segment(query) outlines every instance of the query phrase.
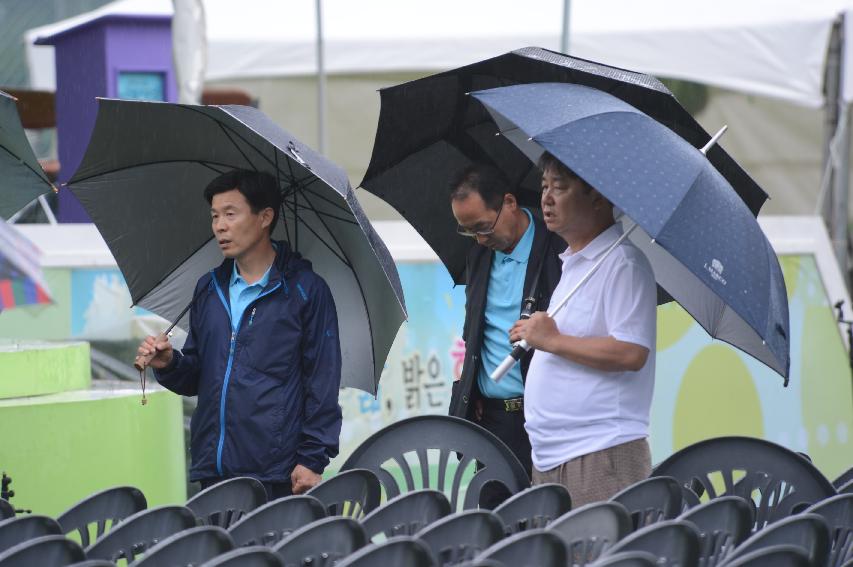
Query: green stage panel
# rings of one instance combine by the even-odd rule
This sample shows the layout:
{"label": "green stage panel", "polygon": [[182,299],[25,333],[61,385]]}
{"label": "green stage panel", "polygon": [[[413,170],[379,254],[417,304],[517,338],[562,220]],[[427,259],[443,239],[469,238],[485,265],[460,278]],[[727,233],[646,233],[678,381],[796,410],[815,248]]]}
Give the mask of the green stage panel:
{"label": "green stage panel", "polygon": [[181,397],[160,389],[149,393],[147,406],[140,405],[140,392],[136,389],[76,391],[28,398],[0,400],[0,469],[13,478],[12,488],[16,492],[11,502],[18,508],[31,509],[35,514],[57,515],[79,500],[103,489],[119,485],[132,485],[143,491],[150,506],[183,503],[186,499],[185,456]]}
{"label": "green stage panel", "polygon": [[45,395],[72,390],[84,390],[89,388],[91,383],[90,358],[89,344],[84,342],[50,344],[52,343],[24,342],[0,340],[0,399]]}

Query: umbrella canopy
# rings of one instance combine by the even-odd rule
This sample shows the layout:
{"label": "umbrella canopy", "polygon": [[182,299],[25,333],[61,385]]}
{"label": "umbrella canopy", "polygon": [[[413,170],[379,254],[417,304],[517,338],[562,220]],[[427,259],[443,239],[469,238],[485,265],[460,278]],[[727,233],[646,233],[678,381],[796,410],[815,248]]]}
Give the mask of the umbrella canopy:
{"label": "umbrella canopy", "polygon": [[[573,83],[592,87],[611,94],[644,112],[695,146],[702,147],[710,137],[664,85],[654,77],[564,55],[539,48],[529,47],[453,70],[382,90],[380,116],[371,161],[361,186],[389,203],[415,227],[442,260],[456,283],[462,283],[467,249],[474,242],[461,245],[455,233],[456,224],[450,209],[448,183],[456,171],[475,161],[490,163],[503,171],[510,183],[518,187],[522,204],[539,206],[540,173],[515,147],[500,136],[483,108],[466,96],[469,92],[520,83],[549,82]],[[768,196],[724,150],[716,146],[707,154],[710,161],[730,183],[754,216]]]}
{"label": "umbrella canopy", "polygon": [[39,260],[40,252],[31,242],[14,230],[11,226],[0,220],[0,311],[21,306],[51,303],[51,299],[47,291],[47,287],[43,279]]}
{"label": "umbrella canopy", "polygon": [[0,172],[2,179],[0,183],[0,218],[8,218],[39,196],[52,188],[52,184],[48,179],[34,154],[21,123],[16,104],[16,99],[4,92],[0,91]]}
{"label": "umbrella canopy", "polygon": [[127,282],[133,302],[173,321],[190,301],[196,280],[224,259],[212,234],[209,209],[202,191],[215,176],[232,169],[264,171],[278,177],[284,199],[281,218],[272,238],[289,240],[290,246],[312,262],[314,270],[329,284],[337,307],[343,363],[342,384],[375,393],[384,362],[406,312],[399,276],[389,252],[365,216],[349,185],[345,172],[274,124],[258,109],[240,106],[202,106],[100,99],[97,120],[87,151],[69,186],[101,232]]}
{"label": "umbrella canopy", "polygon": [[680,303],[710,335],[746,351],[787,379],[789,372],[789,324],[787,298],[782,272],[777,257],[750,210],[723,177],[700,151],[653,119],[618,98],[592,88],[568,84],[546,83],[504,87],[471,93],[488,110],[503,135],[533,161],[546,150],[578,174],[640,227],[631,234],[632,241],[646,254],[653,267],[658,284]]}

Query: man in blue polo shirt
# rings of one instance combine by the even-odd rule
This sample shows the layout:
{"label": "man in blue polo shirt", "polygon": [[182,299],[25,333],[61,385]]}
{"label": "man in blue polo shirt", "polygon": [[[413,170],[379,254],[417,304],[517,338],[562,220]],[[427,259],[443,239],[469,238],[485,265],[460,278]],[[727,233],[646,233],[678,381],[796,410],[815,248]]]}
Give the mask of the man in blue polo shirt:
{"label": "man in blue polo shirt", "polygon": [[200,482],[203,489],[230,477],[251,476],[263,483],[271,499],[305,491],[320,482],[323,470],[338,452],[342,414],[338,401],[341,365],[336,308],[328,285],[299,254],[291,250],[286,242],[272,242],[270,236],[278,220],[281,198],[277,180],[269,174],[249,171],[232,171],[215,178],[207,187],[204,195],[210,206],[213,235],[225,259],[221,265],[198,280],[191,309],[189,334],[182,350],[173,350],[166,337],[149,337],[138,347],[139,356],[153,356],[150,363],[160,384],[178,394],[199,397],[191,425],[191,480]]}
{"label": "man in blue polo shirt", "polygon": [[[530,475],[531,469],[531,448],[524,426],[523,396],[525,375],[531,357],[526,357],[497,383],[488,376],[511,351],[508,331],[518,318],[525,298],[533,297],[535,309],[547,304],[560,275],[559,253],[565,245],[553,234],[546,230],[540,218],[519,205],[515,194],[499,170],[491,166],[476,164],[461,170],[450,184],[451,207],[458,224],[457,233],[476,240],[467,258],[466,277],[466,314],[463,333],[466,353],[460,378],[454,383],[449,413],[478,423],[506,443]],[[480,504],[490,508],[500,502],[502,495],[486,490]]]}

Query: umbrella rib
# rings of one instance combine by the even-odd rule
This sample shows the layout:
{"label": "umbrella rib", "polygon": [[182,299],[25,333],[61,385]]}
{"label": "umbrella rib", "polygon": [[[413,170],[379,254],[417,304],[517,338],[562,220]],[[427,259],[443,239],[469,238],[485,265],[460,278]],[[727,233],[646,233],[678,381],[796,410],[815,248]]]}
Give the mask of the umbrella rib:
{"label": "umbrella rib", "polygon": [[358,226],[360,226],[357,221],[348,218],[342,217],[337,216],[333,214],[317,210],[310,206],[300,204],[295,208],[298,210],[309,210],[315,213],[318,217],[321,216],[332,219],[342,222]]}
{"label": "umbrella rib", "polygon": [[312,189],[305,187],[302,192],[307,192],[331,205],[345,213],[352,214],[352,211],[346,207],[345,207],[318,193]]}
{"label": "umbrella rib", "polygon": [[143,293],[142,293],[138,299],[132,297],[133,304],[138,305],[170,276],[182,265],[190,258],[197,253],[213,239],[213,235],[209,236],[203,243],[180,261],[177,265],[173,267],[156,283]]}
{"label": "umbrella rib", "polygon": [[[278,152],[274,152],[274,156],[276,172],[277,184],[280,191],[281,185],[281,171],[279,167],[278,160]],[[293,249],[284,213],[284,209],[280,206],[281,212],[281,217],[282,221],[285,225],[285,235],[287,239],[288,245],[291,250]],[[282,205],[285,203],[282,197]]]}
{"label": "umbrella rib", "polygon": [[[325,246],[346,266],[353,270],[352,266],[342,251],[340,253],[330,246],[317,231],[316,231],[306,222],[304,218],[291,208],[289,204],[285,203],[285,204],[291,211],[294,215],[296,221],[300,221],[304,223],[306,228]],[[332,234],[332,238],[337,245],[338,243]],[[328,227],[325,228],[328,232]]]}
{"label": "umbrella rib", "polygon": [[[226,136],[237,151],[241,154],[248,164],[254,171],[258,171],[253,162],[249,158],[243,150],[235,141],[232,137],[228,130],[225,126],[221,121],[216,121],[220,128]],[[246,144],[264,157],[259,149],[250,144],[249,145],[247,141]]]}
{"label": "umbrella rib", "polygon": [[8,153],[11,157],[18,160],[23,165],[42,180],[42,182],[46,183],[49,187],[52,186],[49,181],[45,181],[43,172],[38,172],[27,163],[19,158],[19,157],[10,150],[4,146],[0,144],[0,149],[2,149]]}
{"label": "umbrella rib", "polygon": [[198,160],[174,159],[176,160],[166,160],[138,163],[96,173],[82,178],[70,180],[67,184],[69,186],[75,185],[95,178],[135,168],[162,164],[179,163],[194,163],[202,165],[209,168],[211,164],[233,169],[238,166],[231,164]]}

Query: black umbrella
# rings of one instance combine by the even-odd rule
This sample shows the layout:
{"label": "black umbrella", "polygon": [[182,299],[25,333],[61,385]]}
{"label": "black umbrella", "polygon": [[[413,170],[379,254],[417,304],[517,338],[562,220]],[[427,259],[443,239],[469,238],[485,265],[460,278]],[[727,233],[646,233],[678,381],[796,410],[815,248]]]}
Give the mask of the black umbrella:
{"label": "black umbrella", "polygon": [[[463,67],[381,90],[381,109],[371,161],[361,186],[389,203],[415,227],[442,260],[456,283],[463,283],[466,250],[474,243],[461,241],[455,232],[456,223],[450,209],[447,185],[455,171],[475,161],[490,163],[502,170],[510,182],[520,188],[520,203],[538,208],[540,175],[528,158],[499,133],[484,108],[467,94],[474,91],[523,83],[554,82],[574,83],[602,90],[625,101],[666,126],[698,149],[711,137],[680,104],[668,89],[654,77],[564,55],[539,48],[529,47]],[[753,214],[757,214],[768,196],[725,151],[716,146],[709,151],[708,159],[732,186]]]}
{"label": "black umbrella", "polygon": [[0,184],[0,218],[7,219],[36,198],[50,190],[53,186],[46,176],[35,155],[27,138],[16,107],[16,99],[4,92],[0,91],[0,169],[2,180]]}
{"label": "black umbrella", "polygon": [[202,191],[216,175],[235,168],[269,172],[278,177],[284,198],[282,218],[272,237],[283,239],[312,262],[314,270],[328,282],[337,306],[343,362],[342,385],[356,387],[374,394],[390,347],[406,314],[402,290],[396,267],[388,251],[367,219],[353,193],[344,171],[294,138],[257,109],[240,106],[200,106],[101,99],[96,124],[83,161],[68,184],[102,234],[126,280],[134,303],[174,321],[190,301],[196,279],[222,261],[222,255],[212,234],[209,210]]}

